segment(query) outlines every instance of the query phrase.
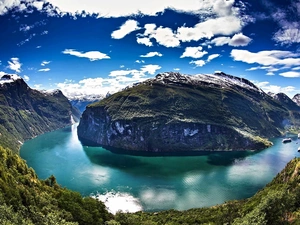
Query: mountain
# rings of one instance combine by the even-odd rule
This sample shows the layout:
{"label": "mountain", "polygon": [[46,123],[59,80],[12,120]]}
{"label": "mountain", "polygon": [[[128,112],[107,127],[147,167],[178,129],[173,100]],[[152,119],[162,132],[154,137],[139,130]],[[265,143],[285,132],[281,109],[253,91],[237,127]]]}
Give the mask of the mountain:
{"label": "mountain", "polygon": [[89,144],[95,144],[103,146],[111,150],[128,150],[132,153],[169,153],[227,150],[264,149],[271,144],[267,139],[272,137],[281,135],[284,130],[292,125],[299,126],[300,107],[296,106],[291,108],[287,105],[283,105],[280,100],[273,98],[265,93],[248,80],[232,76],[221,72],[208,75],[200,74],[192,76],[172,72],[159,74],[154,78],[127,88],[87,107],[82,116],[78,129],[78,135],[82,142]]}
{"label": "mountain", "polygon": [[0,146],[9,147],[15,151],[20,145],[24,141],[40,134],[67,126],[76,121],[78,121],[79,115],[59,89],[52,92],[43,92],[36,90],[30,88],[20,76],[8,74],[2,76],[0,79]]}
{"label": "mountain", "polygon": [[299,106],[300,106],[300,94],[296,94],[293,98],[292,100]]}

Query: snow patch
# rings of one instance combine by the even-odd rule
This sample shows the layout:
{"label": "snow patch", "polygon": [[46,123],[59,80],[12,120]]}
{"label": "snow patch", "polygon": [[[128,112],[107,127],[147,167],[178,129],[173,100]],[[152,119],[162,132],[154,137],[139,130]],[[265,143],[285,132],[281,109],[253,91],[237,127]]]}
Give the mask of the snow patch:
{"label": "snow patch", "polygon": [[115,123],[115,125],[119,133],[123,134],[123,133],[125,129],[118,121]]}
{"label": "snow patch", "polygon": [[19,76],[15,74],[7,74],[3,75],[0,79],[0,84],[11,83],[16,82],[14,81],[21,79],[21,80],[23,79]]}
{"label": "snow patch", "polygon": [[197,129],[193,130],[193,129],[186,128],[185,130],[184,128],[184,136],[193,136],[199,132],[199,130]]}

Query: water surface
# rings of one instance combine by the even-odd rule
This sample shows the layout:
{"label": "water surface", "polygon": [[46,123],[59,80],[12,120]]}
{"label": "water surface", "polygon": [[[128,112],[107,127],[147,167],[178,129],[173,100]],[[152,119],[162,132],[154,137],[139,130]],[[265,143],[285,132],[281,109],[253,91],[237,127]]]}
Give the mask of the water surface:
{"label": "water surface", "polygon": [[296,151],[300,145],[300,141],[294,137],[291,143],[283,144],[280,139],[273,139],[274,146],[259,152],[219,152],[212,154],[200,156],[149,157],[133,156],[112,153],[100,147],[92,147],[82,146],[77,137],[77,124],[73,126],[41,135],[24,143],[20,151],[21,157],[25,159],[28,165],[34,168],[40,179],[47,179],[51,174],[55,175],[60,185],[79,192],[85,196],[92,195],[105,202],[111,212],[115,212],[119,209],[130,211],[144,210],[149,211],[172,209],[182,210],[197,207],[210,206],[222,203],[229,200],[246,198],[253,195],[266,184],[271,181],[274,176],[284,168],[287,162],[300,154]]}

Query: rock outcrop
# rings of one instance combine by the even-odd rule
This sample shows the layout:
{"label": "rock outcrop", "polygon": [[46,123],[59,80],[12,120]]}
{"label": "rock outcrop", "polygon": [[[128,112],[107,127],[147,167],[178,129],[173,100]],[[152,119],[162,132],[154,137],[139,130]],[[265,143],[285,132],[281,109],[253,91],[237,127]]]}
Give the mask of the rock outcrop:
{"label": "rock outcrop", "polygon": [[159,74],[155,78],[135,85],[108,97],[99,102],[89,105],[83,114],[78,129],[78,136],[84,143],[100,145],[112,150],[128,150],[134,153],[145,152],[155,153],[184,152],[197,152],[201,151],[261,149],[265,148],[271,144],[267,139],[271,137],[278,136],[290,125],[299,125],[293,114],[299,114],[300,107],[290,110],[275,99],[265,93],[248,80],[221,73],[206,75],[202,74],[191,76],[171,72]]}

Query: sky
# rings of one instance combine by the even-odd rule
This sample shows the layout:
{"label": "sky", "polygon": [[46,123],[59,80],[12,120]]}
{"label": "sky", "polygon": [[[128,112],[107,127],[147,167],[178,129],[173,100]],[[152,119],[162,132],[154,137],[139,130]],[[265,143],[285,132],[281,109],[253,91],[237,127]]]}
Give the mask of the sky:
{"label": "sky", "polygon": [[279,93],[284,91],[290,98],[300,92],[300,0],[250,0],[246,1],[232,0],[156,0],[149,1],[133,0],[97,0],[0,0],[0,74],[17,74],[23,78],[31,88],[48,90],[59,89],[70,99],[85,96],[104,96],[108,93],[113,93],[129,85],[154,77],[158,73],[170,71],[193,75],[198,74],[211,74],[217,71],[248,79],[267,92]]}

